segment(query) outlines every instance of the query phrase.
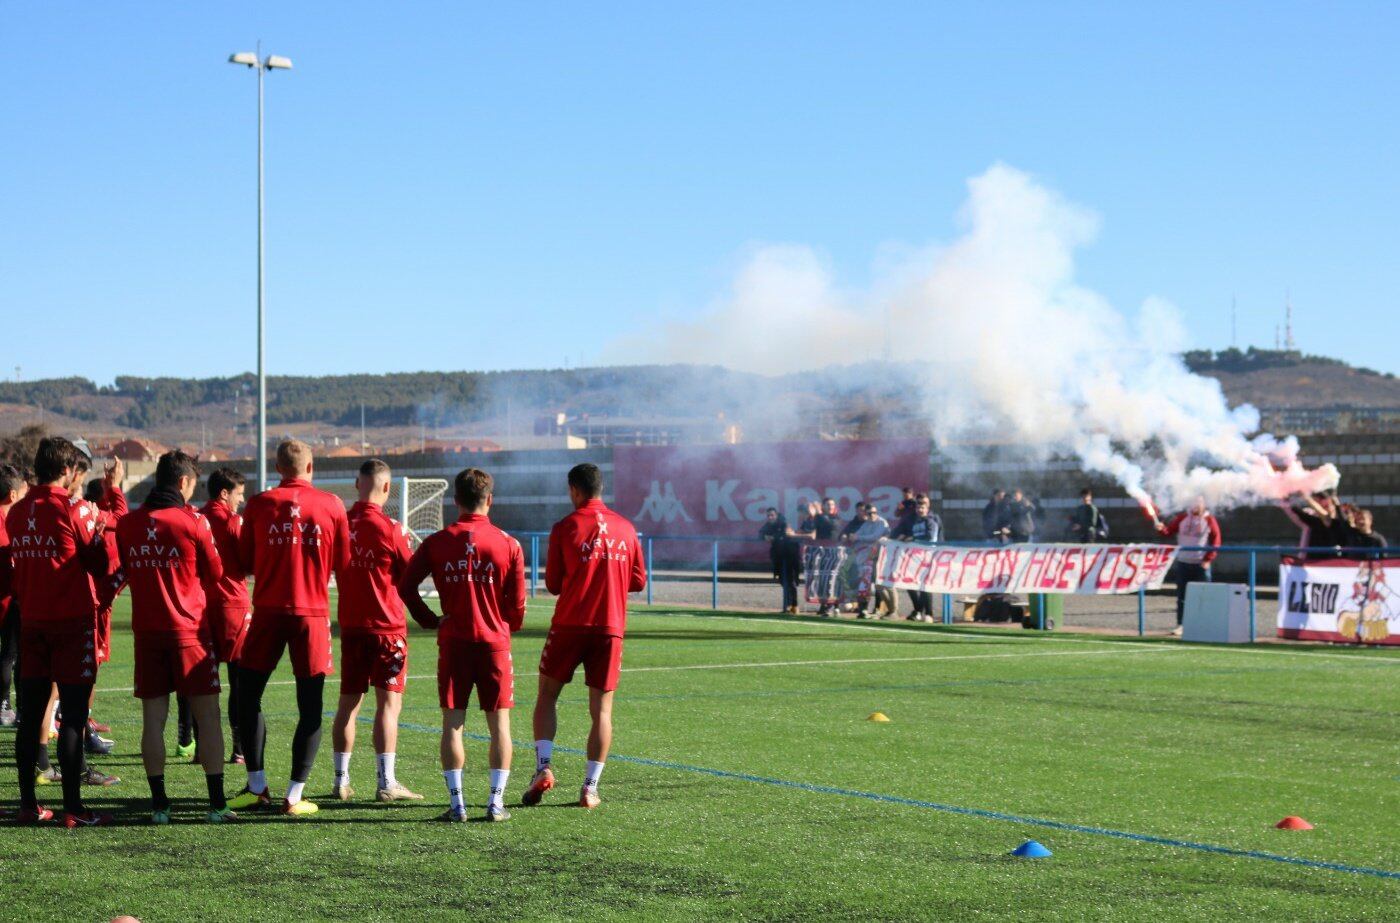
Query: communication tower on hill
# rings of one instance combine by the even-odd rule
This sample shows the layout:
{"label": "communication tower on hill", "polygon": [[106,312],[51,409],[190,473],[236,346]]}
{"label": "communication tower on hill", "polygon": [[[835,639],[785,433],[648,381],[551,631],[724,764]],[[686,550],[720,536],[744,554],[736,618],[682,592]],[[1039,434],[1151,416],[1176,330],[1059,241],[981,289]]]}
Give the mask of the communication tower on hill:
{"label": "communication tower on hill", "polygon": [[1286,289],[1285,306],[1284,348],[1288,351],[1296,351],[1296,343],[1292,332],[1291,319],[1292,310],[1291,305],[1291,297]]}

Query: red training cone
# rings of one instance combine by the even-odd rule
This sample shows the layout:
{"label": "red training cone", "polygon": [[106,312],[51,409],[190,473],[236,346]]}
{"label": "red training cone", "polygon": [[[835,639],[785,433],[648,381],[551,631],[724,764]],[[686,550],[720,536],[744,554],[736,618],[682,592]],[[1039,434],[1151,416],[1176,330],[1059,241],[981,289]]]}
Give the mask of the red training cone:
{"label": "red training cone", "polygon": [[1277,829],[1294,830],[1309,830],[1314,829],[1313,825],[1308,822],[1304,819],[1298,816],[1291,815],[1284,818],[1275,825]]}

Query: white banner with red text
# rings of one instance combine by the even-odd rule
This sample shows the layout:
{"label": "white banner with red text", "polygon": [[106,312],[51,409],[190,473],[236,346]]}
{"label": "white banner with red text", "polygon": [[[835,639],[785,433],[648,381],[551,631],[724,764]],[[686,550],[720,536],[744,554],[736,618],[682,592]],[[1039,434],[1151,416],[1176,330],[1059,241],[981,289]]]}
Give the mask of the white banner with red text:
{"label": "white banner with red text", "polygon": [[1176,546],[1155,544],[1018,544],[986,548],[957,547],[890,541],[883,543],[875,567],[875,582],[898,589],[957,594],[1006,593],[1031,593],[1097,595],[1133,593],[1141,589],[1159,589],[1176,557]]}
{"label": "white banner with red text", "polygon": [[1277,636],[1286,638],[1372,644],[1400,644],[1400,590],[1391,587],[1387,581],[1388,572],[1400,581],[1400,557],[1367,560],[1343,559],[1306,560],[1285,556],[1280,563],[1280,602],[1277,627]]}

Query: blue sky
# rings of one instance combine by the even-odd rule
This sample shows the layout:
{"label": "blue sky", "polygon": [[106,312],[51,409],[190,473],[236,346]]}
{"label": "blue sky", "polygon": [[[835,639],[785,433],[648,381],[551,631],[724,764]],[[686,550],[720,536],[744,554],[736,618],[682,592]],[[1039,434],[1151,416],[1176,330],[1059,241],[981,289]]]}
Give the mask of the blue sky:
{"label": "blue sky", "polygon": [[[755,242],[813,245],[848,285],[866,283],[884,247],[952,238],[966,180],[999,160],[1019,168],[1103,217],[1099,239],[1081,255],[1078,278],[1128,312],[1153,294],[1180,306],[1197,347],[1229,346],[1231,295],[1238,298],[1239,345],[1271,346],[1287,289],[1301,347],[1400,373],[1400,243],[1397,239],[1400,70],[1393,49],[1400,13],[1396,4],[708,3],[704,4],[154,3],[62,4],[0,1],[0,82],[0,309],[5,319],[0,378],[84,375],[104,383],[117,374],[226,375],[253,367],[255,77],[223,61],[261,38],[267,51],[292,57],[296,70],[268,77],[269,371],[287,373],[545,367],[596,362],[619,337],[698,312],[724,291]],[[50,348],[42,337],[57,327],[91,348]]]}

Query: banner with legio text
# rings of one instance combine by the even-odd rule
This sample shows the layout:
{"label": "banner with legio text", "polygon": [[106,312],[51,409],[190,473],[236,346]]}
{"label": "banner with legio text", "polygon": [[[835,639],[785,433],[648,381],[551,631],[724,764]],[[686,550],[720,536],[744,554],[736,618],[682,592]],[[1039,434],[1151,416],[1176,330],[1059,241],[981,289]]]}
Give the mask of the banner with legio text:
{"label": "banner with legio text", "polygon": [[876,565],[876,583],[900,589],[959,594],[1005,593],[1034,593],[1090,595],[1131,593],[1143,589],[1159,589],[1176,557],[1176,546],[1155,544],[1018,544],[986,548],[970,548],[888,541],[883,544]]}
{"label": "banner with legio text", "polygon": [[1367,560],[1345,559],[1307,560],[1285,556],[1281,561],[1279,606],[1277,635],[1285,638],[1371,644],[1400,644],[1400,589],[1393,589],[1387,579],[1388,575],[1400,584],[1400,557]]}

